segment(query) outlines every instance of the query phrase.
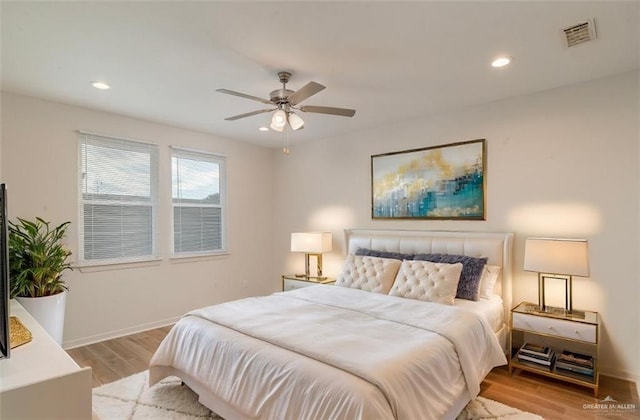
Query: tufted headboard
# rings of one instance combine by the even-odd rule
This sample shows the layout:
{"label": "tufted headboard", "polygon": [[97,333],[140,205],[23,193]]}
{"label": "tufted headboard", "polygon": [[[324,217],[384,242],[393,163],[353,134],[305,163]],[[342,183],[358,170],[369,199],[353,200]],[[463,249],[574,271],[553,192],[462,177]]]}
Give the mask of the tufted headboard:
{"label": "tufted headboard", "polygon": [[501,284],[496,284],[495,293],[501,295],[503,300],[505,319],[507,319],[512,306],[512,253],[513,233],[475,232],[451,231],[405,230],[349,229],[345,229],[345,241],[347,253],[354,253],[359,248],[365,248],[391,252],[397,252],[414,254],[419,253],[435,253],[463,255],[473,257],[487,257],[489,265],[502,266]]}

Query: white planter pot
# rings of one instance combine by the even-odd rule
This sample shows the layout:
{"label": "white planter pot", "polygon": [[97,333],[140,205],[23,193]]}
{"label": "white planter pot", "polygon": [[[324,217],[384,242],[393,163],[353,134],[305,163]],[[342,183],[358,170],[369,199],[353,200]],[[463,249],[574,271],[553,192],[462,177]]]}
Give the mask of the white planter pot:
{"label": "white planter pot", "polygon": [[26,309],[45,330],[59,345],[62,345],[65,311],[65,306],[67,291],[55,295],[44,297],[28,298],[30,297],[17,297],[18,302]]}

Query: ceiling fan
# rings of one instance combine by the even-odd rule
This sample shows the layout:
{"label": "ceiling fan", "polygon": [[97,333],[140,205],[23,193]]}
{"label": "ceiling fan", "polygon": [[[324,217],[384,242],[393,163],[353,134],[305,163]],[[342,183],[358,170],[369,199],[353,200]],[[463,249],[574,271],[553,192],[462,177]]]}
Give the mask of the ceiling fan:
{"label": "ceiling fan", "polygon": [[354,116],[356,111],[352,109],[319,106],[305,105],[299,106],[300,102],[325,89],[324,85],[311,81],[295,92],[286,88],[286,85],[291,77],[291,73],[283,71],[278,73],[279,80],[282,84],[282,88],[272,91],[268,100],[258,97],[226,89],[217,89],[218,92],[241,97],[274,106],[275,108],[263,109],[233,116],[224,119],[231,121],[263,113],[276,111],[272,118],[270,127],[278,132],[282,132],[287,124],[294,130],[304,128],[304,122],[301,117],[294,112],[295,109],[304,112],[327,114],[349,117]]}

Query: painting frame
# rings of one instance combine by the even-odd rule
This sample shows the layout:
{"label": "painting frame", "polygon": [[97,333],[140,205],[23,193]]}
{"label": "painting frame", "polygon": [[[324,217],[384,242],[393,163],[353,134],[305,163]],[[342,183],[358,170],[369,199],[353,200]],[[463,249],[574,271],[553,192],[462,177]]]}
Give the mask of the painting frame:
{"label": "painting frame", "polygon": [[405,219],[440,220],[469,220],[482,221],[486,220],[486,139],[472,140],[380,154],[371,155],[371,219],[380,220]]}

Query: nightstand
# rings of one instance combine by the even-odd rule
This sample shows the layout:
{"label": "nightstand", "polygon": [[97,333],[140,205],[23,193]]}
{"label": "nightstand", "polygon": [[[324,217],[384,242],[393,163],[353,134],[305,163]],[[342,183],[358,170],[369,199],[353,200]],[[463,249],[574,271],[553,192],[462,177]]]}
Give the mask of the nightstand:
{"label": "nightstand", "polygon": [[282,275],[282,287],[283,291],[287,291],[310,286],[322,284],[323,285],[334,285],[336,280],[332,278],[319,279],[314,277],[300,277],[293,274],[288,275]]}
{"label": "nightstand", "polygon": [[[575,311],[569,314],[562,310],[541,311],[536,304],[523,302],[511,310],[510,325],[510,337],[509,368],[510,373],[516,368],[591,388],[597,398],[599,381],[598,360],[599,334],[599,317],[597,312],[585,311]],[[554,354],[545,366],[538,359],[545,359],[536,355],[536,352],[525,352],[520,349],[525,343],[550,349]],[[564,351],[565,355],[561,358]]]}

